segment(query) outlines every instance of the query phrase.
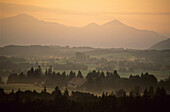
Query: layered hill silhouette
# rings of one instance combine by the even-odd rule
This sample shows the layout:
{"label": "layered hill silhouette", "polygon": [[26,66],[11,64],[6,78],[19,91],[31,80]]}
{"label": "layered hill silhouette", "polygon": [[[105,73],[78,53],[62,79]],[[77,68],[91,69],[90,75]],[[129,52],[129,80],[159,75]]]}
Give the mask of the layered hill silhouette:
{"label": "layered hill silhouette", "polygon": [[165,49],[170,49],[170,38],[169,38],[165,40],[157,43],[150,48],[152,49],[162,50]]}
{"label": "layered hill silhouette", "polygon": [[11,44],[28,45],[38,44],[39,45],[60,45],[81,46],[102,47],[107,47],[112,48],[110,47],[121,48],[129,48],[142,49],[149,48],[156,43],[163,40],[165,38],[155,32],[146,30],[140,30],[129,26],[124,24],[117,20],[114,20],[102,25],[98,25],[94,23],[92,23],[86,26],[82,27],[68,27],[64,25],[56,23],[49,22],[45,22],[37,19],[34,17],[24,14],[20,14],[22,15],[19,15],[7,18],[0,19],[0,25],[1,23],[0,32],[0,45],[2,46]]}

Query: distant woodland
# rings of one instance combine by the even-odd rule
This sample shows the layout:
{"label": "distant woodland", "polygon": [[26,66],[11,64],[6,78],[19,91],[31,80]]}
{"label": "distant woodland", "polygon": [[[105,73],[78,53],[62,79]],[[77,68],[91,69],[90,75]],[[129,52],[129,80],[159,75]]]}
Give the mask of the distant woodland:
{"label": "distant woodland", "polygon": [[98,71],[94,70],[89,72],[88,73],[85,78],[79,70],[77,74],[71,70],[69,74],[66,74],[66,72],[61,72],[63,73],[57,72],[57,73],[53,71],[52,66],[51,66],[47,69],[46,70],[44,74],[42,71],[41,66],[38,66],[38,68],[33,68],[33,67],[29,70],[28,70],[26,75],[22,72],[19,74],[14,73],[9,75],[7,82],[7,84],[33,84],[44,87],[44,86],[53,88],[57,86],[61,88],[67,88],[71,89],[84,91],[99,92],[110,90],[114,90],[123,89],[126,91],[130,91],[132,89],[137,87],[138,91],[142,91],[147,88],[152,87],[154,88],[159,87],[163,87],[168,91],[170,91],[170,77],[167,79],[159,81],[157,79],[154,75],[147,73],[141,73],[141,75],[130,75],[129,78],[121,78],[117,71],[104,73],[103,71]]}

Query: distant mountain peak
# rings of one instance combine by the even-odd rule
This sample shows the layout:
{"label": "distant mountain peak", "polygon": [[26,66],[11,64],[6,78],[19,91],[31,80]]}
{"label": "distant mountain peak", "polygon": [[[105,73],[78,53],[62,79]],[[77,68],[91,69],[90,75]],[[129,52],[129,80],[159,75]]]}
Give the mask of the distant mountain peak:
{"label": "distant mountain peak", "polygon": [[23,14],[25,13],[21,14],[11,17],[8,18],[11,19],[17,19],[27,21],[38,21],[38,19],[34,17],[27,14]]}
{"label": "distant mountain peak", "polygon": [[33,17],[27,14],[23,13],[21,14],[15,15],[18,16],[26,16],[29,17],[27,16],[31,17]]}
{"label": "distant mountain peak", "polygon": [[99,25],[95,23],[91,23],[85,26],[86,27],[98,27]]}
{"label": "distant mountain peak", "polygon": [[99,25],[95,23],[91,23],[87,25],[95,26],[97,26]]}
{"label": "distant mountain peak", "polygon": [[118,20],[113,20],[109,22],[102,25],[125,25],[123,23]]}
{"label": "distant mountain peak", "polygon": [[113,20],[108,23],[116,23],[123,24],[118,20]]}

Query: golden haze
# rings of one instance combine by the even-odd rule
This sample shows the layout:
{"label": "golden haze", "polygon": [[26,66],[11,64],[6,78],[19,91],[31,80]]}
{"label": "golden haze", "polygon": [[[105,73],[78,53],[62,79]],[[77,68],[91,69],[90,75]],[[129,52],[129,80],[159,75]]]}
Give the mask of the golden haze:
{"label": "golden haze", "polygon": [[61,23],[67,26],[75,26],[80,27],[89,24],[89,23],[94,22],[98,24],[102,24],[112,20],[117,19],[127,24],[137,28],[144,29],[152,30],[165,33],[165,32],[170,33],[170,6],[170,0],[116,0],[0,0],[1,6],[1,17],[6,17],[13,16],[18,14],[25,13],[34,16],[39,19],[41,20]]}

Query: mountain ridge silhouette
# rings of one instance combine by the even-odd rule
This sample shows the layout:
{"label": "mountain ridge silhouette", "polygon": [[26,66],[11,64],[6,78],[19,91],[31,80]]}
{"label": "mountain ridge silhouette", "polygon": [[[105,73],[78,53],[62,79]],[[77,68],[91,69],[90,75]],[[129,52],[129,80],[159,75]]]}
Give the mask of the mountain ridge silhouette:
{"label": "mountain ridge silhouette", "polygon": [[42,44],[56,45],[60,45],[81,46],[102,47],[113,47],[118,48],[116,47],[129,48],[144,49],[149,48],[156,43],[165,39],[166,38],[152,31],[136,29],[136,28],[127,25],[123,23],[118,20],[113,20],[104,24],[100,25],[99,25],[95,23],[91,23],[85,26],[81,27],[69,27],[62,24],[57,23],[53,22],[48,22],[40,20],[34,17],[27,14],[20,14],[18,15],[6,18],[1,18],[0,22],[2,26],[1,28],[0,26],[1,32],[0,45],[2,46],[12,44],[37,44],[44,45]]}

